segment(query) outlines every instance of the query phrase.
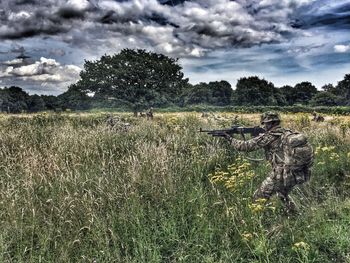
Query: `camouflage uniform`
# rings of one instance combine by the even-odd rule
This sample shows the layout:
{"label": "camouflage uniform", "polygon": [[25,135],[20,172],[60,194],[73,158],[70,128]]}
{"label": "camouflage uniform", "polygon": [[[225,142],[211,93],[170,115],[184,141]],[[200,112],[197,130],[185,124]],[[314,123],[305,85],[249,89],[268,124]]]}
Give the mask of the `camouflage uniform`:
{"label": "camouflage uniform", "polygon": [[276,193],[286,205],[288,210],[295,210],[295,205],[288,195],[292,188],[297,184],[303,183],[309,179],[310,175],[310,169],[307,167],[286,167],[283,162],[284,158],[284,152],[281,137],[286,130],[279,126],[275,126],[265,133],[246,141],[238,140],[234,138],[230,138],[231,143],[234,148],[239,151],[248,152],[257,150],[263,148],[265,152],[265,156],[272,166],[272,170],[269,176],[264,180],[259,188],[254,192],[254,200],[261,198],[269,199],[272,195]]}
{"label": "camouflage uniform", "polygon": [[313,112],[312,115],[313,115],[313,119],[312,120],[316,122],[323,122],[324,121],[324,117],[319,114],[315,112]]}
{"label": "camouflage uniform", "polygon": [[153,114],[153,107],[151,107],[148,111],[147,113],[146,111],[147,120],[151,119],[152,120],[154,115]]}

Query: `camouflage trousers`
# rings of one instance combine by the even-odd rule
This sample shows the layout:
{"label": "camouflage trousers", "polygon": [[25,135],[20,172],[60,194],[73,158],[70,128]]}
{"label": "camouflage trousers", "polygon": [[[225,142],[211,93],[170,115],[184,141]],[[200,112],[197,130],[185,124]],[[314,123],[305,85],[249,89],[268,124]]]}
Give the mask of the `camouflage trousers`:
{"label": "camouflage trousers", "polygon": [[296,169],[287,169],[281,166],[276,166],[278,167],[274,167],[271,173],[262,183],[259,188],[255,191],[254,196],[254,200],[261,199],[259,198],[269,199],[272,195],[277,194],[282,201],[286,206],[287,210],[294,210],[296,209],[295,205],[293,201],[289,196],[290,191],[292,190],[295,185],[304,183],[309,180],[310,176],[310,170],[308,167],[304,167]]}

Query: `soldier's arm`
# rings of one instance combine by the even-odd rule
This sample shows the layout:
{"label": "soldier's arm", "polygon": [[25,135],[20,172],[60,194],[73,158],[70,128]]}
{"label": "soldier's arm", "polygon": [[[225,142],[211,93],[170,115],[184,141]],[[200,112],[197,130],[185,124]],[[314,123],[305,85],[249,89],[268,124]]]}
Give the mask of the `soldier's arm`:
{"label": "soldier's arm", "polygon": [[264,147],[268,145],[277,139],[277,137],[271,134],[267,133],[261,135],[246,141],[239,140],[232,137],[229,139],[230,143],[236,150],[246,152],[254,151]]}

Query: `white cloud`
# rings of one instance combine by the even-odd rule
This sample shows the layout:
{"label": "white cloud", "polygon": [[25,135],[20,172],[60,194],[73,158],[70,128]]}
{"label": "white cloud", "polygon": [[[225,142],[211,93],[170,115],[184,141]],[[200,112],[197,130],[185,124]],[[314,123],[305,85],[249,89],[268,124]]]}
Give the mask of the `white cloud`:
{"label": "white cloud", "polygon": [[90,5],[89,1],[85,0],[68,0],[67,5],[78,10],[84,10],[89,8],[90,6]]}
{"label": "white cloud", "polygon": [[23,59],[12,59],[14,60],[10,60],[3,62],[3,64],[11,66],[9,65],[18,65],[23,63]]}
{"label": "white cloud", "polygon": [[21,11],[17,13],[11,12],[9,15],[9,19],[12,20],[16,21],[17,20],[27,19],[31,17],[32,15],[33,14],[25,11]]}
{"label": "white cloud", "polygon": [[350,45],[335,45],[334,47],[334,51],[337,53],[345,53],[349,51],[350,51]]}
{"label": "white cloud", "polygon": [[58,62],[56,60],[42,57],[41,56],[40,60],[28,65],[22,65],[15,67],[13,65],[18,60],[8,61],[7,65],[11,65],[4,69],[0,70],[0,77],[5,77],[9,78],[13,80],[19,79],[24,80],[29,80],[39,82],[73,82],[77,80],[81,69],[77,66],[73,65],[62,65]]}

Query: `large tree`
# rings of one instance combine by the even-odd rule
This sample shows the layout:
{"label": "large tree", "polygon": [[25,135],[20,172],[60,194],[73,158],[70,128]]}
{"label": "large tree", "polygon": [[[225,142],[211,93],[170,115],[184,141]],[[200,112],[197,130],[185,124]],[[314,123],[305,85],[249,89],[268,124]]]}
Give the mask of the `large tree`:
{"label": "large tree", "polygon": [[146,106],[159,106],[171,103],[176,103],[188,81],[184,76],[182,72],[182,67],[178,64],[178,60],[164,55],[140,50],[124,49],[119,53],[111,56],[107,55],[102,56],[99,60],[93,61],[85,61],[84,69],[80,74],[81,79],[69,88],[68,93],[72,90],[86,94],[93,94],[94,98],[101,100],[114,99],[125,101],[136,104],[142,103]]}

